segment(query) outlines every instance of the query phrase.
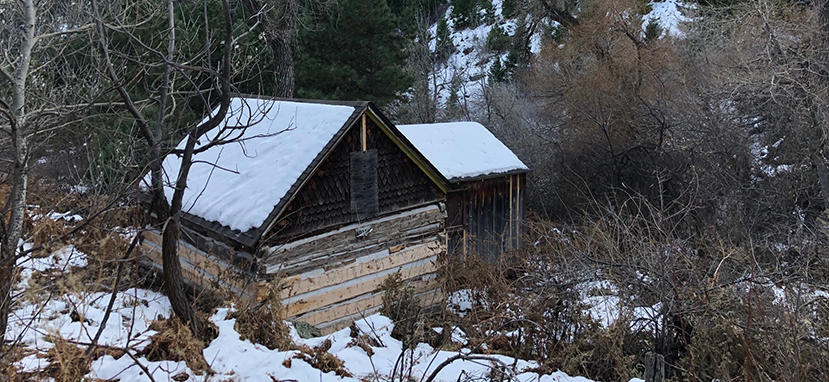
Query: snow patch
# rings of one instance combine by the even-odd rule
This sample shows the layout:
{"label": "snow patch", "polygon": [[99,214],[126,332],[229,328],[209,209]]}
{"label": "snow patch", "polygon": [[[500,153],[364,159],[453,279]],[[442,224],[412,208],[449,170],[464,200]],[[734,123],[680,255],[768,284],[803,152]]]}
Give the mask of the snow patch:
{"label": "snow patch", "polygon": [[687,8],[691,6],[684,3],[680,0],[666,0],[662,1],[651,1],[652,11],[642,17],[642,25],[643,31],[652,19],[658,21],[662,29],[662,35],[659,37],[669,36],[679,38],[685,38],[685,33],[680,27],[681,23],[689,21],[689,18],[682,12],[682,8]]}

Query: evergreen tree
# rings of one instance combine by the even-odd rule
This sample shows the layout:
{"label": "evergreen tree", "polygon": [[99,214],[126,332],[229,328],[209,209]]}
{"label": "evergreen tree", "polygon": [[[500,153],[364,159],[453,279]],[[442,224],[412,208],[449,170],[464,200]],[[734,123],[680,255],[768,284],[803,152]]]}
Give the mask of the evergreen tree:
{"label": "evergreen tree", "polygon": [[367,100],[383,105],[397,98],[397,94],[411,86],[412,80],[403,70],[407,56],[404,47],[406,39],[395,25],[395,20],[386,0],[339,0],[339,10],[313,20],[317,24],[301,31],[297,57],[296,74],[296,92],[298,97],[347,100]]}
{"label": "evergreen tree", "polygon": [[396,24],[401,31],[409,37],[413,37],[416,33],[418,22],[421,21],[434,22],[433,15],[439,4],[443,3],[445,0],[387,0],[392,13],[396,19]]}
{"label": "evergreen tree", "polygon": [[461,30],[475,25],[477,21],[477,15],[480,9],[479,0],[449,0],[452,7],[451,16],[453,20],[455,30]]}
{"label": "evergreen tree", "polygon": [[494,19],[494,9],[491,0],[449,0],[452,7],[451,16],[453,20],[455,30],[461,30],[468,27],[475,27],[479,25],[483,22],[492,22]]}
{"label": "evergreen tree", "polygon": [[496,24],[497,25],[493,25],[487,37],[486,45],[487,49],[493,52],[502,52],[510,48],[511,39],[509,35],[505,32],[503,28]]}
{"label": "evergreen tree", "polygon": [[503,0],[502,5],[502,16],[507,18],[511,17],[515,14],[517,5],[522,0]]}
{"label": "evergreen tree", "polygon": [[502,64],[500,58],[496,58],[492,65],[490,67],[488,75],[488,79],[490,83],[508,82],[510,76],[510,69],[506,66]]}
{"label": "evergreen tree", "polygon": [[530,40],[531,34],[527,27],[524,23],[518,23],[516,26],[516,30],[514,34],[507,58],[509,63],[515,66],[524,66],[528,64],[532,55],[530,49]]}
{"label": "evergreen tree", "polygon": [[436,42],[435,53],[438,60],[442,62],[446,60],[455,52],[456,48],[451,38],[451,34],[446,18],[441,18],[437,24],[436,33]]}
{"label": "evergreen tree", "polygon": [[658,18],[651,18],[646,25],[645,30],[645,34],[644,38],[646,42],[654,40],[658,38],[662,35],[663,29],[660,24]]}

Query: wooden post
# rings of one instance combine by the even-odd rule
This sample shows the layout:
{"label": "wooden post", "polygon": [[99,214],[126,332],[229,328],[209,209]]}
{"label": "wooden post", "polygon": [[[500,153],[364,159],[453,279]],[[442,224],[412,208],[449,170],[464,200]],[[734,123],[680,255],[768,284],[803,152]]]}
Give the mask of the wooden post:
{"label": "wooden post", "polygon": [[520,220],[522,219],[521,196],[521,175],[516,175],[516,222],[517,224],[515,246],[516,249],[520,247],[521,241],[521,236],[523,232],[524,222]]}
{"label": "wooden post", "polygon": [[509,247],[510,250],[515,249],[514,240],[516,236],[515,223],[516,218],[515,213],[517,209],[514,208],[513,187],[513,183],[514,175],[510,175],[509,180],[509,231],[508,235]]}
{"label": "wooden post", "polygon": [[364,113],[361,118],[361,148],[364,153],[367,149],[367,142],[366,121],[366,117],[365,113]]}
{"label": "wooden post", "polygon": [[645,382],[664,382],[665,366],[664,362],[664,358],[661,354],[656,354],[649,352],[645,354],[644,362],[645,372]]}

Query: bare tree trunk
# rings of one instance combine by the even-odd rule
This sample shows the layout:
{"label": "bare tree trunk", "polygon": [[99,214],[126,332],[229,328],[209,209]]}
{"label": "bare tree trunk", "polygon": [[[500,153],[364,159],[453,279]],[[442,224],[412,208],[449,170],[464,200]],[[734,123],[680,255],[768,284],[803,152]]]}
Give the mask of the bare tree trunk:
{"label": "bare tree trunk", "polygon": [[296,28],[296,21],[298,9],[297,0],[241,0],[248,17],[257,21],[259,30],[263,35],[272,52],[275,83],[273,96],[292,98],[294,91],[294,69],[292,53],[292,43]]}
{"label": "bare tree trunk", "polygon": [[829,210],[829,167],[824,150],[827,143],[827,136],[829,136],[829,108],[826,104],[829,93],[829,56],[829,12],[829,0],[824,0],[819,3],[817,11],[819,25],[816,32],[819,35],[817,39],[819,45],[817,61],[819,69],[816,74],[817,96],[812,105],[811,113],[814,117],[818,148],[812,155],[813,163],[817,169],[823,205],[825,215]]}
{"label": "bare tree trunk", "polygon": [[24,18],[23,35],[18,64],[12,75],[11,81],[12,87],[12,101],[9,112],[9,117],[12,148],[12,178],[13,186],[0,219],[3,220],[5,214],[9,212],[9,220],[4,230],[0,250],[0,346],[6,332],[11,305],[11,289],[15,279],[17,249],[19,240],[22,236],[23,220],[25,215],[28,186],[28,144],[27,139],[25,110],[26,98],[26,87],[33,48],[37,41],[35,34],[36,11],[33,0],[24,0],[22,5]]}
{"label": "bare tree trunk", "polygon": [[11,289],[14,283],[16,270],[16,258],[18,243],[22,235],[23,219],[25,215],[27,192],[27,176],[28,168],[26,158],[26,141],[21,137],[17,137],[14,150],[16,155],[13,172],[13,180],[14,184],[7,203],[9,207],[10,216],[0,251],[0,297],[0,335],[5,335],[11,306]]}
{"label": "bare tree trunk", "polygon": [[197,139],[210,130],[220,125],[228,113],[231,95],[230,79],[231,75],[232,25],[230,15],[230,7],[227,0],[222,1],[224,18],[225,40],[223,46],[223,58],[218,72],[212,68],[201,68],[200,70],[215,76],[220,96],[220,108],[208,120],[190,129],[184,152],[176,153],[182,155],[182,163],[178,171],[174,192],[171,200],[166,199],[165,190],[162,144],[169,116],[173,114],[175,103],[170,101],[175,89],[174,84],[173,73],[185,74],[175,68],[175,52],[177,48],[173,0],[167,0],[168,33],[167,50],[162,64],[149,63],[145,65],[162,67],[164,71],[158,82],[159,86],[156,101],[158,105],[155,120],[151,122],[139,110],[117,72],[111,59],[106,31],[96,0],[92,0],[92,5],[95,16],[95,26],[106,73],[124,103],[127,110],[137,123],[150,151],[149,165],[151,176],[150,192],[152,196],[151,208],[162,227],[162,266],[166,289],[174,314],[189,326],[195,337],[202,337],[204,324],[195,313],[194,306],[187,297],[181,263],[177,253],[180,233],[182,204]]}
{"label": "bare tree trunk", "polygon": [[168,20],[168,41],[167,58],[164,64],[164,73],[162,77],[159,100],[159,105],[156,117],[156,143],[153,148],[153,172],[158,175],[153,180],[153,187],[156,191],[154,203],[157,207],[157,216],[163,221],[162,244],[162,261],[163,273],[167,295],[174,313],[181,321],[188,325],[195,336],[199,338],[202,333],[203,325],[196,316],[194,307],[188,299],[185,293],[185,282],[183,277],[181,263],[177,253],[180,230],[180,206],[171,206],[166,202],[161,181],[162,161],[160,146],[161,139],[166,122],[168,97],[173,86],[173,80],[171,76],[173,69],[172,64],[175,58],[176,40],[174,13],[174,5],[172,0],[167,0]]}
{"label": "bare tree trunk", "polygon": [[180,260],[177,254],[177,248],[179,241],[180,226],[179,223],[179,215],[177,214],[167,220],[162,236],[162,251],[163,273],[168,297],[174,312],[181,321],[189,325],[191,330],[198,339],[203,333],[203,324],[195,314],[194,308],[187,298],[185,291],[185,283],[182,274],[182,269]]}

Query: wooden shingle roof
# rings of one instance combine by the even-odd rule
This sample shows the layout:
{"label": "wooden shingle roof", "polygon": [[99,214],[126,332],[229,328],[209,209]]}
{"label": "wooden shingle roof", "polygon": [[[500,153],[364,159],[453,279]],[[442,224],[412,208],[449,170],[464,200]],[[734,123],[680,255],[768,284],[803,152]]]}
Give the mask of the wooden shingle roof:
{"label": "wooden shingle roof", "polygon": [[[288,205],[341,140],[345,134],[364,114],[375,119],[398,146],[440,187],[445,190],[449,183],[370,102],[362,101],[351,102],[245,97],[234,98],[226,123],[233,125],[250,125],[238,136],[239,142],[214,147],[194,156],[194,164],[189,176],[183,209],[185,218],[191,223],[248,247],[255,247],[261,238],[273,227]],[[168,177],[175,178],[181,158],[171,155],[165,158],[164,167]],[[204,137],[212,139],[216,133],[208,132]],[[166,187],[165,192],[172,196],[172,187]]]}

